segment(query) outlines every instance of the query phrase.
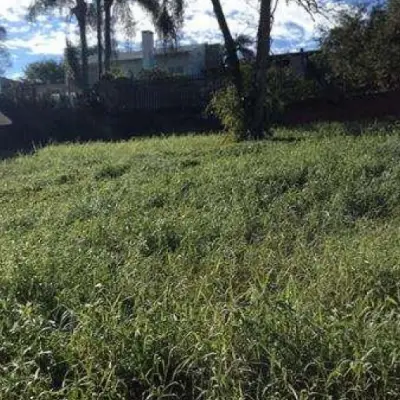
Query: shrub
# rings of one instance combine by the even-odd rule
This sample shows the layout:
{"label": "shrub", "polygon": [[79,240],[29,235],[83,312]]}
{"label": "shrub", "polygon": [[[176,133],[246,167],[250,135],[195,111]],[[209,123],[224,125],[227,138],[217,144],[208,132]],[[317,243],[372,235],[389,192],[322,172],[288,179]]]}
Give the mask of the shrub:
{"label": "shrub", "polygon": [[234,138],[238,140],[242,139],[245,131],[244,124],[245,113],[236,90],[232,85],[230,85],[216,92],[211,100],[207,109],[209,113],[217,117],[221,122],[225,130],[231,134]]}
{"label": "shrub", "polygon": [[[296,101],[300,101],[315,96],[318,90],[315,82],[303,78],[299,76],[290,68],[282,68],[272,67],[268,72],[268,92],[265,106],[268,111],[267,116],[268,120],[276,123],[282,120],[283,114],[287,105]],[[245,112],[241,105],[235,89],[232,85],[228,85],[215,93],[208,106],[207,111],[218,118],[224,127],[235,139],[239,140],[243,139],[244,133]],[[244,83],[245,97],[249,97],[252,79],[252,69],[250,64],[244,64],[242,67],[242,75]]]}

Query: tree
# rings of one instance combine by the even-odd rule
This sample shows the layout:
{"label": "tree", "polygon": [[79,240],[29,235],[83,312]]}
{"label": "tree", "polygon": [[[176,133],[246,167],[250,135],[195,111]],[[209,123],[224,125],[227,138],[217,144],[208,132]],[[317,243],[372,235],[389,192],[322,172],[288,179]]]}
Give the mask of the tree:
{"label": "tree", "polygon": [[[132,1],[128,0],[104,0],[104,68],[106,73],[110,73],[111,69],[112,43],[113,23],[118,21],[122,22],[126,29],[130,29],[133,25],[134,22],[130,6]],[[114,8],[115,19],[112,18],[112,12]]]}
{"label": "tree", "polygon": [[261,0],[260,13],[257,37],[257,48],[256,59],[253,72],[252,86],[249,97],[249,101],[245,110],[247,115],[252,119],[247,125],[249,130],[248,135],[254,139],[261,139],[265,134],[271,135],[269,123],[268,119],[266,124],[264,124],[265,118],[269,119],[265,109],[267,90],[267,73],[269,61],[270,47],[271,37],[270,39],[272,20],[272,15],[271,0]]}
{"label": "tree", "polygon": [[105,37],[104,42],[105,48],[104,59],[104,63],[105,73],[109,73],[111,69],[111,59],[112,49],[111,45],[112,41],[111,39],[112,33],[112,29],[111,10],[114,0],[104,0],[104,13],[105,17],[104,22],[104,33]]}
{"label": "tree", "polygon": [[88,7],[88,24],[91,29],[95,31],[97,38],[97,42],[96,46],[93,46],[88,49],[88,56],[92,55],[97,54],[98,73],[98,77],[100,80],[103,74],[104,66],[103,59],[104,51],[103,40],[104,34],[103,30],[104,24],[104,0],[92,0]]}
{"label": "tree", "polygon": [[32,63],[27,66],[24,72],[25,79],[31,82],[35,82],[50,83],[54,84],[59,83],[65,83],[65,70],[64,63],[53,60],[48,60],[46,61],[41,61]]}
{"label": "tree", "polygon": [[103,73],[103,43],[102,39],[103,35],[103,7],[102,0],[96,0],[96,11],[97,31],[98,53],[98,67],[99,77],[100,79]]}
{"label": "tree", "polygon": [[8,51],[4,43],[6,39],[7,35],[6,29],[4,27],[0,26],[0,76],[4,74],[6,68],[10,66],[10,60]]}
{"label": "tree", "polygon": [[88,58],[87,29],[88,5],[86,0],[35,0],[28,10],[28,18],[34,21],[38,15],[46,14],[56,9],[62,10],[63,9],[68,9],[71,15],[77,19],[79,30],[81,58],[81,77],[80,81],[84,90],[88,89],[89,83]]}
{"label": "tree", "polygon": [[[270,0],[260,0],[258,11],[259,15],[256,45],[256,59],[253,66],[251,87],[249,91],[245,91],[238,53],[236,44],[231,32],[220,0],[211,0],[215,15],[224,39],[227,56],[227,61],[233,84],[236,90],[238,98],[238,104],[240,108],[238,115],[242,115],[244,131],[243,138],[260,139],[267,135],[271,135],[270,126],[268,119],[268,110],[265,108],[267,103],[266,98],[268,90],[267,69],[268,71],[271,36],[272,21],[274,12],[277,3]],[[316,0],[296,0],[297,3],[310,12],[317,12],[317,5]]]}
{"label": "tree", "polygon": [[89,22],[90,26],[95,28],[97,37],[97,44],[96,48],[98,68],[98,78],[100,79],[103,74],[103,50],[104,52],[103,43],[103,26],[104,20],[103,15],[104,9],[103,4],[103,0],[96,0],[90,4],[89,11]]}
{"label": "tree", "polygon": [[247,62],[254,61],[255,57],[255,51],[253,50],[254,42],[253,38],[249,36],[244,34],[239,34],[241,35],[237,35],[235,39],[236,49],[240,57]]}
{"label": "tree", "polygon": [[[176,40],[179,28],[182,22],[183,14],[183,0],[136,0],[135,3],[143,8],[151,16],[159,36],[166,40],[170,38]],[[105,51],[104,64],[106,72],[110,72],[111,68],[112,42],[113,23],[120,22],[123,24],[126,30],[130,31],[134,25],[134,21],[130,6],[134,2],[131,0],[104,0],[104,17]]]}
{"label": "tree", "polygon": [[358,91],[362,92],[400,88],[400,6],[398,0],[390,0],[383,6],[376,6],[369,9],[365,8],[360,8],[353,11],[348,11],[340,13],[337,26],[323,33],[321,43],[321,56],[325,69],[325,79],[331,82],[343,91]]}

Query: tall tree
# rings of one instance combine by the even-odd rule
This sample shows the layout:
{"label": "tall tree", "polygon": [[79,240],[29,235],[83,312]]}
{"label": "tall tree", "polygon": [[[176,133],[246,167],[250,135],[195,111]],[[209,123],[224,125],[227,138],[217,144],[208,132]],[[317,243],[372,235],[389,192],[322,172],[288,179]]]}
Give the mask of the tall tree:
{"label": "tall tree", "polygon": [[53,60],[46,60],[32,63],[28,65],[25,69],[24,74],[25,79],[31,82],[53,83],[53,84],[65,82],[65,72],[64,63]]}
{"label": "tall tree", "polygon": [[326,69],[325,78],[336,85],[335,86],[344,91],[364,91],[386,90],[400,87],[400,4],[398,0],[388,0],[386,4],[368,9],[364,8],[342,12],[337,19],[338,23],[333,29],[326,31],[322,38],[321,45],[321,58]]}
{"label": "tall tree", "polygon": [[249,134],[253,139],[261,139],[265,134],[270,135],[270,130],[268,112],[265,108],[267,89],[267,72],[269,64],[269,59],[271,38],[270,38],[272,19],[272,15],[271,0],[261,0],[260,13],[257,37],[257,46],[256,59],[254,67],[251,92],[249,104],[251,108],[246,111],[246,115],[250,116],[252,122],[248,124]]}
{"label": "tall tree", "polygon": [[92,56],[94,51],[97,55],[98,77],[100,79],[103,74],[103,67],[104,69],[103,60],[103,54],[104,52],[103,41],[104,7],[104,0],[93,0],[88,6],[88,24],[91,29],[96,32],[97,41],[97,45],[88,49],[88,55]]}
{"label": "tall tree", "polygon": [[111,62],[113,47],[113,27],[114,23],[121,23],[126,30],[129,31],[133,28],[134,22],[130,6],[134,2],[130,0],[104,0],[104,68],[106,73],[111,72]]}
{"label": "tall tree", "polygon": [[104,59],[104,63],[105,73],[109,73],[111,69],[111,61],[112,49],[111,45],[112,41],[111,39],[112,35],[112,28],[111,11],[114,0],[104,0],[104,32],[105,38],[104,42],[105,48]]}
{"label": "tall tree", "polygon": [[88,5],[86,0],[34,0],[28,10],[28,18],[34,21],[38,15],[46,14],[54,10],[61,10],[65,9],[69,10],[70,14],[75,17],[78,23],[79,31],[81,57],[81,73],[82,75],[81,80],[83,90],[88,89],[89,83],[88,58],[87,27],[88,19]]}
{"label": "tall tree", "polygon": [[96,5],[97,39],[97,46],[98,46],[97,50],[98,54],[98,67],[99,79],[100,79],[103,73],[103,4],[102,0],[96,0]]}
{"label": "tall tree", "polygon": [[[258,25],[256,49],[257,47],[256,57],[252,73],[252,82],[250,91],[246,94],[243,84],[243,80],[237,48],[229,26],[220,0],[211,0],[216,18],[223,36],[228,57],[227,58],[228,65],[231,73],[232,80],[239,98],[239,103],[243,110],[244,119],[243,123],[246,128],[245,137],[255,139],[260,139],[266,135],[271,135],[270,128],[268,121],[268,111],[266,107],[267,102],[266,98],[268,90],[267,69],[268,69],[273,15],[277,5],[277,1],[269,0],[260,0],[258,8]],[[317,0],[295,0],[295,2],[310,12],[315,12],[317,9]]]}
{"label": "tall tree", "polygon": [[[220,0],[211,0],[213,7],[214,12],[224,39],[227,56],[227,63],[233,82],[235,86],[241,103],[244,101],[244,97],[243,78],[240,69],[240,63],[236,44],[229,27]],[[242,103],[242,108],[244,105]]]}

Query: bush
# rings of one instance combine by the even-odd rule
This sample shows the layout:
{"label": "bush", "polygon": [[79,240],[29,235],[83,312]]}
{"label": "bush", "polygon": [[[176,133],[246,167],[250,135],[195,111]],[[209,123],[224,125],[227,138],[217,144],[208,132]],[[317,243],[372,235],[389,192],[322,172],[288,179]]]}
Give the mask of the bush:
{"label": "bush", "polygon": [[[272,67],[268,72],[268,92],[265,106],[267,110],[267,117],[269,122],[276,123],[281,122],[286,106],[296,101],[300,101],[315,96],[318,90],[315,82],[300,77],[289,68],[282,68]],[[245,132],[245,113],[233,85],[227,85],[226,87],[216,92],[210,102],[207,111],[218,118],[227,132],[228,132],[237,140],[243,139]],[[244,83],[245,97],[248,98],[250,93],[252,78],[252,69],[250,64],[244,64],[242,67],[242,75]]]}
{"label": "bush", "polygon": [[245,128],[244,123],[245,117],[245,113],[236,90],[232,85],[230,85],[216,92],[210,102],[207,111],[218,118],[227,132],[228,132],[237,140],[243,139]]}

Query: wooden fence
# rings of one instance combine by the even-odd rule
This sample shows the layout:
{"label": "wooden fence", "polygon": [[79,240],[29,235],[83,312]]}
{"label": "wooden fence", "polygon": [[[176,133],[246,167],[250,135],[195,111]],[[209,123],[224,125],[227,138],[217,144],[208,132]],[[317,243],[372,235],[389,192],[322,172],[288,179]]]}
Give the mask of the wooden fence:
{"label": "wooden fence", "polygon": [[173,80],[147,81],[132,81],[127,79],[123,79],[112,81],[103,81],[98,84],[96,92],[99,96],[99,100],[110,110],[119,110],[124,109],[154,111],[173,109],[177,110],[196,109],[205,108],[209,102],[213,94],[224,86],[225,82],[221,79],[209,79],[205,78],[187,79],[182,79]]}

